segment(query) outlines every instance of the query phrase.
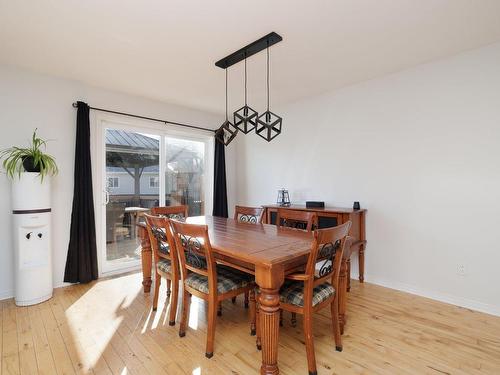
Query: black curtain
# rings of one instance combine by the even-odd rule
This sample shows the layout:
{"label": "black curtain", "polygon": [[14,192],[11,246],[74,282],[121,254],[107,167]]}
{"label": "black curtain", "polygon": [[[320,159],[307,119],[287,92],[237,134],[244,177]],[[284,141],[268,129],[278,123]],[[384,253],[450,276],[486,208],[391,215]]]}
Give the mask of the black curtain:
{"label": "black curtain", "polygon": [[97,279],[98,274],[94,209],[93,196],[90,145],[90,133],[89,106],[83,102],[78,102],[75,160],[74,179],[74,191],[71,221],[70,238],[65,270],[64,281],[74,283],[78,282],[85,283]]}
{"label": "black curtain", "polygon": [[225,158],[225,145],[216,138],[215,139],[214,168],[214,183],[213,206],[213,216],[225,217],[226,219],[228,216],[227,194],[226,183]]}

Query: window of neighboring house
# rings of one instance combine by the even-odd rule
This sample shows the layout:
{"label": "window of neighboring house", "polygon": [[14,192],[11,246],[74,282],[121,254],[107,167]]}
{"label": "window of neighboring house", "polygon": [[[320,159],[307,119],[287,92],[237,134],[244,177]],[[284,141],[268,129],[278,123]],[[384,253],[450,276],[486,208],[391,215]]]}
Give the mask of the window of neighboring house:
{"label": "window of neighboring house", "polygon": [[119,177],[108,177],[108,188],[119,188]]}
{"label": "window of neighboring house", "polygon": [[149,179],[149,187],[152,188],[159,188],[159,177],[157,176],[151,176]]}

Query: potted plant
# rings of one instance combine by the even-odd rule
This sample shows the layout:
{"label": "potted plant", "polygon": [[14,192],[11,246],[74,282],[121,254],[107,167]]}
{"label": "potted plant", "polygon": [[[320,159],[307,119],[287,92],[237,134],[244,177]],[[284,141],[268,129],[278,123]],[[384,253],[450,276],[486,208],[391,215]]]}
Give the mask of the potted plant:
{"label": "potted plant", "polygon": [[54,158],[50,155],[44,152],[46,145],[46,141],[37,136],[37,129],[34,130],[31,143],[27,148],[15,147],[16,146],[0,151],[0,159],[4,159],[3,166],[5,169],[8,176],[14,180],[16,173],[21,177],[21,173],[25,171],[38,173],[42,181],[46,175],[55,175],[59,172]]}
{"label": "potted plant", "polygon": [[45,152],[46,141],[37,136],[37,129],[35,129],[29,147],[13,147],[0,151],[0,160],[3,159],[3,166],[12,181],[12,208],[14,255],[15,304],[21,306],[26,306],[42,302],[52,297],[53,291],[51,234],[51,182],[48,176],[58,174],[58,169],[54,158]]}

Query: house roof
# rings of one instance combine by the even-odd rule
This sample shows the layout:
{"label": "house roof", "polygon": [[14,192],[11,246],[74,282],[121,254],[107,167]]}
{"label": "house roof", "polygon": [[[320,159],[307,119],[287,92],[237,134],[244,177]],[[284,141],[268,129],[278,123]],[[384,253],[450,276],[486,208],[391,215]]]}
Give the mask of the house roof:
{"label": "house roof", "polygon": [[[107,172],[114,172],[122,171],[126,168],[137,166],[144,168],[144,172],[155,172],[159,171],[159,139],[135,132],[131,132],[117,129],[106,129],[106,156]],[[203,168],[202,161],[199,154],[195,150],[191,150],[189,146],[184,147],[173,142],[168,144],[166,155],[166,160],[169,165],[172,163],[172,170],[181,171],[185,173],[196,172]]]}
{"label": "house roof", "polygon": [[159,139],[155,139],[155,138],[138,133],[121,130],[113,129],[106,129],[106,146],[118,146],[137,149],[159,150]]}

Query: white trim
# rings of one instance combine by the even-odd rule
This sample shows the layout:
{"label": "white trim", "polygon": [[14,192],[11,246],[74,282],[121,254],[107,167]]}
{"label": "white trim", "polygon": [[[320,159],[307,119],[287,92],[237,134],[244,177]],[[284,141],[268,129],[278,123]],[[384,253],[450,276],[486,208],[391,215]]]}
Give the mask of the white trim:
{"label": "white trim", "polygon": [[[496,316],[500,316],[500,307],[443,293],[428,291],[422,289],[408,284],[386,280],[378,278],[373,278],[368,276],[368,278],[365,277],[365,282],[419,296],[432,299],[441,302],[450,304],[461,307]],[[132,271],[140,271],[141,267],[139,266],[134,266],[128,268],[115,271],[110,271],[105,273],[101,273],[99,277],[104,277]],[[14,291],[12,290],[0,292],[0,301],[14,297]],[[358,278],[358,274],[354,272],[351,273],[351,278],[357,280]],[[55,287],[56,288],[71,286],[72,284],[65,283]]]}
{"label": "white trim", "polygon": [[204,142],[205,146],[205,170],[204,177],[209,180],[205,182],[204,195],[205,213],[211,213],[212,209],[213,171],[213,136],[207,132],[189,129],[181,129],[145,120],[128,118],[124,116],[92,111],[91,116],[91,152],[93,172],[94,204],[96,215],[96,231],[99,271],[99,277],[125,272],[137,269],[140,264],[140,260],[112,264],[106,260],[105,200],[105,190],[107,183],[107,172],[105,166],[105,128],[119,129],[127,131],[145,133],[158,136],[160,140],[160,148],[159,153],[160,159],[158,177],[159,175],[159,205],[165,205],[165,178],[166,162],[161,156],[165,149],[165,137],[176,138]]}
{"label": "white trim", "polygon": [[0,292],[0,300],[2,300],[9,299],[14,297],[14,290],[6,290],[8,291],[4,291]]}
{"label": "white trim", "polygon": [[133,271],[140,271],[142,268],[141,264],[137,265],[132,265],[125,267],[104,272],[100,272],[99,278],[102,278],[115,275],[124,274]]}
{"label": "white trim", "polygon": [[[384,287],[397,290],[449,304],[496,316],[500,316],[500,306],[496,306],[473,300],[445,293],[427,290],[423,289],[419,287],[396,281],[391,281],[381,278],[373,277],[365,275],[365,282],[366,282]],[[351,278],[357,280],[358,276],[357,272],[351,272]]]}

